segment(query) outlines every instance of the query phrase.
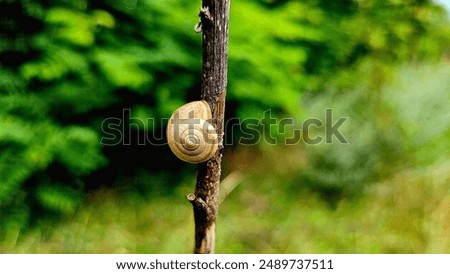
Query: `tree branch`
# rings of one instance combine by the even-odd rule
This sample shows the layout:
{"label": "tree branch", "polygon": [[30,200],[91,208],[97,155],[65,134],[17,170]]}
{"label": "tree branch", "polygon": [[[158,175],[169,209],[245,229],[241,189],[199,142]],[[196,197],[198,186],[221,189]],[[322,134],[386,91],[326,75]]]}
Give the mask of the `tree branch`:
{"label": "tree branch", "polygon": [[202,7],[199,15],[201,19],[203,40],[201,93],[201,98],[209,103],[212,111],[212,119],[211,123],[215,128],[218,135],[219,149],[211,159],[204,163],[199,164],[195,193],[187,196],[193,205],[195,225],[195,239],[196,243],[194,252],[203,254],[214,253],[215,249],[215,225],[218,213],[218,200],[220,184],[222,152],[223,152],[223,139],[225,100],[227,83],[228,45],[229,7],[229,0],[203,0]]}

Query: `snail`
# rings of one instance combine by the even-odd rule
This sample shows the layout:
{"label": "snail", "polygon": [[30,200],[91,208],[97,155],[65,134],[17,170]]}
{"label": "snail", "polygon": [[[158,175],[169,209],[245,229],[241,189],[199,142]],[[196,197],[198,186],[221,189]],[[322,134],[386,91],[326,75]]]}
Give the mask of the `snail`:
{"label": "snail", "polygon": [[218,148],[218,136],[214,127],[207,121],[212,119],[212,115],[211,110],[207,102],[202,100],[203,101],[194,101],[186,104],[177,109],[172,115],[169,120],[167,128],[167,137],[169,146],[173,153],[181,160],[191,163],[200,163],[209,160],[216,152]]}

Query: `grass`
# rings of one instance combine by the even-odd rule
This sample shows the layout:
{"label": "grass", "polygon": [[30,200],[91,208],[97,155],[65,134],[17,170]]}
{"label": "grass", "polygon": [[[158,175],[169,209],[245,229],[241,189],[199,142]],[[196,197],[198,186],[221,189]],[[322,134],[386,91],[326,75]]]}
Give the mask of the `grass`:
{"label": "grass", "polygon": [[[318,194],[307,190],[293,190],[289,177],[296,165],[283,165],[284,169],[277,168],[278,156],[255,158],[253,165],[246,174],[242,173],[225,182],[224,189],[233,184],[235,188],[222,202],[217,228],[217,253],[450,253],[450,161],[419,170],[405,170],[375,184],[356,198],[343,198],[333,207]],[[173,195],[159,197],[150,195],[146,197],[137,193],[114,190],[106,190],[93,193],[75,215],[62,222],[43,221],[39,226],[17,237],[11,237],[0,244],[1,253],[191,253],[193,246],[193,222],[191,206],[183,196],[192,190],[192,182],[185,182],[176,189]],[[280,152],[289,159],[301,158],[297,152]],[[264,179],[259,175],[261,166],[272,175]],[[233,156],[241,159],[249,156],[249,152],[238,152]]]}

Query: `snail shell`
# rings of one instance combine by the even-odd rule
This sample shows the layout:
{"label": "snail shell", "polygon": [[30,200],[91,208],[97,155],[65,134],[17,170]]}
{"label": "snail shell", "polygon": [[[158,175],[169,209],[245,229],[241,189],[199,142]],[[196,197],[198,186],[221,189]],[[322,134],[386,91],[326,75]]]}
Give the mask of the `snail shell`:
{"label": "snail shell", "polygon": [[174,154],[181,160],[191,163],[200,163],[209,160],[216,152],[218,148],[218,137],[215,128],[207,121],[212,119],[211,109],[206,101],[195,101],[184,105],[175,111],[169,119],[167,130],[167,137],[169,146]]}

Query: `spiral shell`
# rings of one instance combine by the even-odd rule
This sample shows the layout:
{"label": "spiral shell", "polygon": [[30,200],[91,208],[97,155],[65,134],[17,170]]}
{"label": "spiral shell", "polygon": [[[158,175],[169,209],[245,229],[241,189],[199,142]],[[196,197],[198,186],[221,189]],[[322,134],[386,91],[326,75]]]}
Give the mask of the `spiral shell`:
{"label": "spiral shell", "polygon": [[195,101],[184,105],[175,111],[169,120],[167,131],[167,137],[169,146],[174,154],[181,160],[191,163],[199,163],[207,161],[214,155],[218,148],[218,137],[214,127],[206,120],[210,120],[212,116],[210,108],[206,101]]}

